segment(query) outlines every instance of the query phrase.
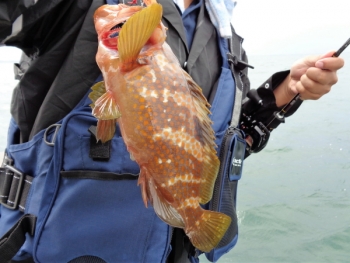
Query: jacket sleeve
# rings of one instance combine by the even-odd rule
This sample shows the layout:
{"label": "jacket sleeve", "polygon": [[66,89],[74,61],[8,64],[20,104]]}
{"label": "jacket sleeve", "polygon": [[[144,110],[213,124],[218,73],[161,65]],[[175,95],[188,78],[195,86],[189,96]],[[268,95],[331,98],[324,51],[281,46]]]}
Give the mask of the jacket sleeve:
{"label": "jacket sleeve", "polygon": [[285,122],[285,117],[289,117],[298,109],[302,102],[301,99],[289,104],[287,112],[282,112],[285,114],[280,114],[282,109],[286,106],[278,107],[277,108],[275,96],[273,91],[277,88],[288,75],[290,71],[282,71],[274,74],[268,79],[257,89],[249,90],[246,97],[243,102],[240,123],[240,129],[244,131],[246,138],[246,140],[250,142],[246,149],[245,158],[249,156],[252,153],[256,153],[264,149],[268,142],[270,137],[270,133],[281,124]]}
{"label": "jacket sleeve", "polygon": [[[256,120],[263,123],[265,126],[269,123],[269,128],[274,129],[278,126],[281,122],[276,119],[271,122],[272,119],[274,119],[274,113],[281,111],[282,107],[277,107],[275,97],[273,92],[282,82],[289,74],[289,70],[287,71],[277,72],[260,85],[258,89],[249,91],[246,98],[243,103],[242,108],[242,112],[250,115]],[[301,100],[298,100],[290,109],[285,115],[285,117],[289,117],[298,109],[302,102]],[[259,106],[254,102],[258,99],[253,99],[254,96],[262,100],[263,106]]]}

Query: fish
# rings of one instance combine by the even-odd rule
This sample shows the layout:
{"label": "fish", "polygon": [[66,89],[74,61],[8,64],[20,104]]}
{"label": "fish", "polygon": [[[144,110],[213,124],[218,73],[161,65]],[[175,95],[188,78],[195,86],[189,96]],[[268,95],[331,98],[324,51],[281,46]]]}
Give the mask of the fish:
{"label": "fish", "polygon": [[162,6],[154,0],[145,0],[146,6],[104,5],[97,9],[94,15],[94,20],[99,42],[96,61],[103,75],[104,80],[94,85],[90,94],[92,113],[97,119],[97,129],[96,138],[103,143],[113,138],[118,123],[124,141],[131,158],[136,161],[140,168],[138,182],[145,207],[150,203],[158,217],[171,226],[183,229],[193,245],[203,252],[208,252],[217,246],[231,223],[231,217],[222,213],[203,209],[202,206],[211,200],[214,186],[220,164],[216,151],[215,136],[209,116],[210,106],[201,89],[181,66],[166,40],[166,29],[162,23]]}

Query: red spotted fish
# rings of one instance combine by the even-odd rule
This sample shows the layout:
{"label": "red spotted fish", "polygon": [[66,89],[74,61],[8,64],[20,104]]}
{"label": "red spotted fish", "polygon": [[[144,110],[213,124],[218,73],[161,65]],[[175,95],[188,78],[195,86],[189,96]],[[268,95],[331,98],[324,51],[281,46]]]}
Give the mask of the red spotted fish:
{"label": "red spotted fish", "polygon": [[98,119],[97,130],[97,139],[103,142],[110,140],[114,134],[117,121],[125,143],[132,159],[136,161],[140,167],[139,183],[145,205],[151,203],[157,215],[169,225],[183,229],[194,246],[202,251],[207,252],[216,247],[231,223],[231,218],[224,214],[202,209],[201,204],[206,204],[212,197],[213,188],[220,164],[216,154],[215,138],[208,115],[210,106],[202,93],[201,89],[181,67],[169,45],[165,43],[166,29],[161,22],[162,6],[151,0],[146,7],[120,5],[116,6],[104,5],[95,12],[94,19],[99,41],[96,59],[105,80],[94,85],[90,94],[93,115]]}

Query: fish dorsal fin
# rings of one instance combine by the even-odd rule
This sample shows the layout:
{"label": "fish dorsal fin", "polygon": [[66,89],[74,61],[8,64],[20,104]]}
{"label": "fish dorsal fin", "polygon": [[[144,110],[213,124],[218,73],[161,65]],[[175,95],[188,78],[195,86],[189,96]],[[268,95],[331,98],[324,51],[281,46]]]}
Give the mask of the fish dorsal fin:
{"label": "fish dorsal fin", "polygon": [[203,94],[201,89],[193,80],[187,72],[183,71],[187,81],[190,92],[192,96],[196,111],[197,111],[199,131],[201,132],[200,137],[202,138],[203,148],[203,154],[204,158],[203,163],[203,167],[201,175],[202,185],[201,183],[199,195],[200,197],[199,203],[204,204],[210,201],[212,197],[213,189],[219,168],[220,162],[216,154],[215,134],[211,126],[212,122],[209,117],[210,112],[209,108],[210,106]]}
{"label": "fish dorsal fin", "polygon": [[154,3],[131,16],[123,26],[119,34],[118,43],[118,47],[120,59],[123,64],[127,67],[127,64],[135,62],[142,48],[150,38],[152,34],[159,24],[161,20],[162,14],[162,7],[160,4]]}

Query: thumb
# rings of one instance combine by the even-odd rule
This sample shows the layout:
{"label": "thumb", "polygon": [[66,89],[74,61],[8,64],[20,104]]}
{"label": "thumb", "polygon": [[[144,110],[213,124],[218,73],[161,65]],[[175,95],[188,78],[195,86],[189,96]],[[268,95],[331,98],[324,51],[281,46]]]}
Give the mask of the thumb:
{"label": "thumb", "polygon": [[332,57],[335,53],[337,51],[330,51],[325,54],[319,57],[315,64],[315,67],[322,69],[323,69],[324,65],[323,61],[322,60],[322,59]]}

